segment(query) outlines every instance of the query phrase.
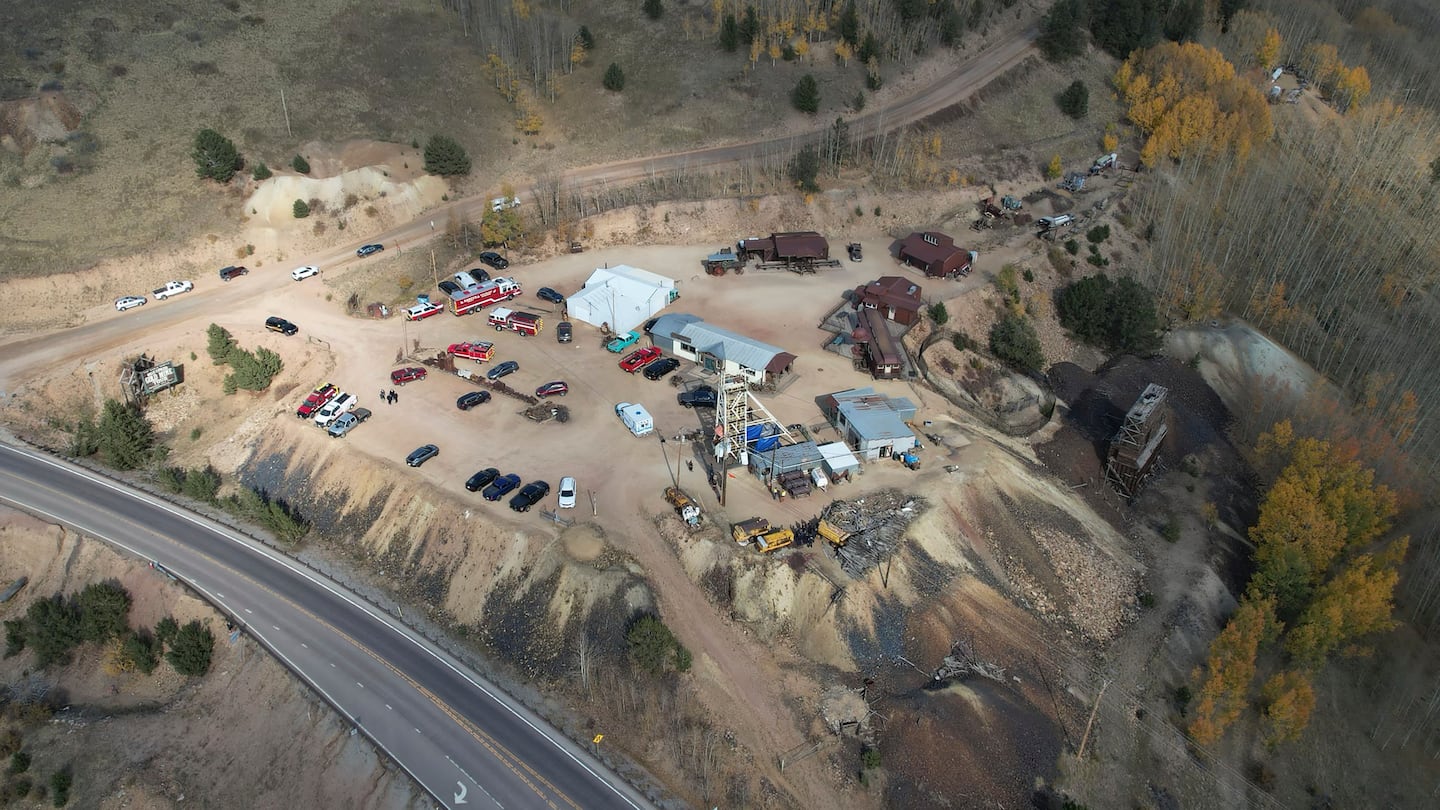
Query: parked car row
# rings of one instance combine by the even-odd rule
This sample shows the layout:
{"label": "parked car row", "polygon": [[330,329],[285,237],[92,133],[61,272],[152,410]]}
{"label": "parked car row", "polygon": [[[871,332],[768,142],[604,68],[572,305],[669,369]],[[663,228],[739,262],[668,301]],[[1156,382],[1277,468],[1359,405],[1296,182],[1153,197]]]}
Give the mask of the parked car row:
{"label": "parked car row", "polygon": [[[521,477],[514,473],[502,475],[498,468],[491,467],[476,472],[464,484],[468,492],[480,492],[483,498],[489,501],[497,501],[519,488],[519,492],[512,496],[509,502],[510,509],[519,512],[525,512],[545,498],[551,488],[546,481],[534,481],[521,487]],[[561,480],[557,501],[559,508],[574,508],[577,488],[574,477],[566,477]]]}
{"label": "parked car row", "polygon": [[679,360],[672,358],[664,358],[660,349],[654,346],[648,346],[633,351],[619,362],[619,367],[628,373],[634,373],[640,370],[646,378],[653,381],[660,379],[676,370],[680,364]]}

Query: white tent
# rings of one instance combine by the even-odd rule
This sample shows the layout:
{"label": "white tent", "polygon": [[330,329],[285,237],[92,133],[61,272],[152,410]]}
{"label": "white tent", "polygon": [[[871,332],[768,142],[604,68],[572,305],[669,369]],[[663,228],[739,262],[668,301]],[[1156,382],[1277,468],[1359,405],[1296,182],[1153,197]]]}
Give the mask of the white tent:
{"label": "white tent", "polygon": [[679,296],[675,281],[646,270],[623,265],[610,268],[597,268],[581,289],[567,299],[566,305],[570,318],[596,326],[607,324],[616,332],[621,333],[635,329],[654,316]]}

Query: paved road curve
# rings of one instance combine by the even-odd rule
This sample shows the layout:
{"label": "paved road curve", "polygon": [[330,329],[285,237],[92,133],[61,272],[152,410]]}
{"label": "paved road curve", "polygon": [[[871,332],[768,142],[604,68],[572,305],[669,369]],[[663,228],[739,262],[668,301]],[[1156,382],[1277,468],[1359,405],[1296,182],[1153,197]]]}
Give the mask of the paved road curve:
{"label": "paved road curve", "polygon": [[238,619],[240,624],[373,740],[447,808],[650,808],[649,803],[562,735],[439,650],[339,586],[281,556],[204,519],[60,461],[0,443],[0,501],[106,541],[163,566]]}

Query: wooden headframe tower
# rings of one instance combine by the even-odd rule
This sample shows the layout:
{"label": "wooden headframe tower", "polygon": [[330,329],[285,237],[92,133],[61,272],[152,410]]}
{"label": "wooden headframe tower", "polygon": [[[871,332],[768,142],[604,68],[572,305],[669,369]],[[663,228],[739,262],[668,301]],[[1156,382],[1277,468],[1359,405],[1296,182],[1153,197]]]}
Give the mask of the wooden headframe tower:
{"label": "wooden headframe tower", "polygon": [[1105,471],[1106,478],[1123,496],[1132,497],[1138,492],[1158,457],[1160,447],[1169,429],[1164,405],[1168,394],[1168,389],[1150,382],[1129,410],[1109,446]]}

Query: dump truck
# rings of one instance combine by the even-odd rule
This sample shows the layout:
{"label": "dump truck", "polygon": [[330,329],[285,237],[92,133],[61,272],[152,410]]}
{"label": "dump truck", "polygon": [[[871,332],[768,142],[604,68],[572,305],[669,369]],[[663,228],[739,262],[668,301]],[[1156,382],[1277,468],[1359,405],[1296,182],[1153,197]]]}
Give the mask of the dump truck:
{"label": "dump truck", "polygon": [[762,517],[755,517],[732,525],[732,535],[737,544],[744,545],[750,543],[753,539],[770,531],[771,527],[768,520]]}
{"label": "dump truck", "polygon": [[789,546],[794,542],[794,532],[788,528],[782,528],[765,533],[755,538],[755,547],[762,553],[769,553],[784,547]]}
{"label": "dump truck", "polygon": [[850,536],[850,532],[844,530],[822,518],[819,522],[817,528],[817,534],[823,538],[836,548],[840,548],[846,545]]}
{"label": "dump truck", "polygon": [[672,505],[684,521],[692,528],[698,527],[701,515],[701,510],[692,498],[680,488],[671,486],[666,488],[664,493],[666,501]]}

